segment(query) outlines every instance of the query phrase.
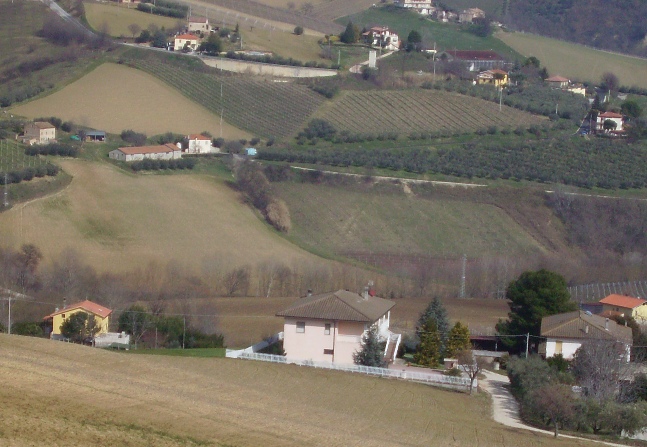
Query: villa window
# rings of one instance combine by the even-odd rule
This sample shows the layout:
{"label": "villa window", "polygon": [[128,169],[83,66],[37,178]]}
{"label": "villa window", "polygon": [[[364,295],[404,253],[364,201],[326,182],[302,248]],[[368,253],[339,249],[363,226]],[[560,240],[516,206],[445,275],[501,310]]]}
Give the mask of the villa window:
{"label": "villa window", "polygon": [[304,333],[305,331],[305,322],[298,322],[300,321],[296,322],[296,332],[299,333]]}

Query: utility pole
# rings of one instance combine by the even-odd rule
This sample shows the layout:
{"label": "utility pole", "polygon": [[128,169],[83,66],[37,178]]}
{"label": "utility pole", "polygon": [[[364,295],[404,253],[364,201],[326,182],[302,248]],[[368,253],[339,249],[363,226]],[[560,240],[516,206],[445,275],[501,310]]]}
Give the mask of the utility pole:
{"label": "utility pole", "polygon": [[183,319],[183,334],[182,349],[185,349],[185,343],[186,325],[186,317],[184,314]]}
{"label": "utility pole", "polygon": [[529,350],[529,333],[527,333],[526,336],[526,343],[525,358],[528,358]]}
{"label": "utility pole", "polygon": [[462,261],[462,272],[461,276],[460,293],[460,298],[465,298],[465,294],[466,294],[465,290],[466,276],[466,256],[467,255],[463,254]]}
{"label": "utility pole", "polygon": [[9,295],[8,300],[8,325],[7,330],[8,335],[11,335],[11,298]]}

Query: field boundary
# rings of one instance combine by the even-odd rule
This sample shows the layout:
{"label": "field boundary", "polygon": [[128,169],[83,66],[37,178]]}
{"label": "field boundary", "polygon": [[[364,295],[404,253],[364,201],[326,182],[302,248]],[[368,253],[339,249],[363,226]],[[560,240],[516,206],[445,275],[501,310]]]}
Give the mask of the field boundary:
{"label": "field boundary", "polygon": [[[290,359],[284,356],[251,352],[244,350],[228,350],[226,352],[226,358],[253,360],[284,364],[292,364],[317,368],[364,374],[377,377],[398,379],[424,383],[434,386],[453,389],[468,392],[470,385],[470,380],[462,377],[453,377],[440,374],[432,374],[415,372],[404,370],[398,370],[358,365],[338,365],[333,363],[304,360]],[[477,387],[476,379],[473,387]]]}

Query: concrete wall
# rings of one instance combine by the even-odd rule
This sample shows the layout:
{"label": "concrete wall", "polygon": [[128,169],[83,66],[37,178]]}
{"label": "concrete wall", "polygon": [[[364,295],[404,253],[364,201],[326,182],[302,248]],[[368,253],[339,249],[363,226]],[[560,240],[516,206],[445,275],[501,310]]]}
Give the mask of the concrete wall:
{"label": "concrete wall", "polygon": [[336,70],[328,69],[301,67],[295,67],[262,63],[221,58],[202,57],[203,62],[207,65],[227,71],[260,75],[283,77],[302,78],[335,76],[338,72]]}

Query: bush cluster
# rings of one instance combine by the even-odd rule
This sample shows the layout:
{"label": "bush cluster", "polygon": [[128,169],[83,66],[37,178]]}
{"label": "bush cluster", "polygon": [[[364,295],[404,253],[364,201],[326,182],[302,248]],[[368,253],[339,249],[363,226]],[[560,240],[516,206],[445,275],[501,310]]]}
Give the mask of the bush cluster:
{"label": "bush cluster", "polygon": [[379,141],[396,140],[400,137],[397,132],[384,132],[380,134],[355,134],[345,130],[338,132],[334,125],[326,120],[318,119],[314,119],[309,122],[307,127],[296,135],[297,144],[302,145],[308,142],[312,145],[315,145],[319,139],[332,142],[336,144],[351,143],[359,143],[377,140]]}
{"label": "bush cluster", "polygon": [[0,185],[5,185],[5,173],[6,175],[8,184],[16,184],[25,181],[31,181],[34,177],[41,178],[47,176],[55,176],[59,173],[60,169],[58,166],[52,164],[36,167],[30,167],[19,170],[15,170],[6,172],[0,172]]}
{"label": "bush cluster", "polygon": [[50,143],[46,145],[36,145],[30,146],[25,149],[25,154],[30,156],[43,155],[66,156],[73,157],[77,157],[79,152],[78,148],[68,144],[60,143]]}
{"label": "bush cluster", "polygon": [[135,146],[143,146],[146,142],[147,138],[145,134],[136,132],[132,130],[125,130],[121,132],[120,137],[122,140]]}
{"label": "bush cluster", "polygon": [[166,160],[147,159],[149,158],[131,163],[131,169],[136,172],[146,170],[174,170],[193,169],[197,162],[194,158],[186,158]]}
{"label": "bush cluster", "polygon": [[137,9],[141,11],[158,15],[176,18],[185,18],[189,9],[187,5],[182,4],[166,0],[156,0],[154,6],[152,0],[145,0],[144,2],[137,5]]}
{"label": "bush cluster", "polygon": [[0,107],[8,107],[14,103],[21,102],[31,98],[39,94],[45,90],[45,87],[42,85],[25,85],[27,86],[17,87],[12,89],[8,92],[0,96]]}

